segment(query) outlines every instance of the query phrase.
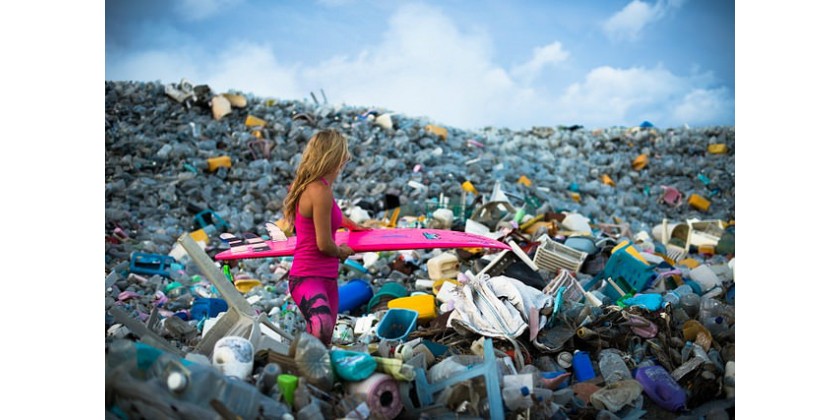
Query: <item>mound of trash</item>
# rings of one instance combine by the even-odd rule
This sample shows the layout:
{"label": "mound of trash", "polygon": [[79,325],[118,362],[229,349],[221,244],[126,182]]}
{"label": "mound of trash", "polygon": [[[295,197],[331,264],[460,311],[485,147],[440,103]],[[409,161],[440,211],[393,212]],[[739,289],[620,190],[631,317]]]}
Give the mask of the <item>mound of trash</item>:
{"label": "mound of trash", "polygon": [[[586,128],[579,126],[535,127],[527,132],[490,127],[471,131],[383,109],[333,105],[313,94],[312,101],[278,100],[234,92],[220,93],[185,80],[177,84],[106,81],[105,132],[106,417],[379,418],[410,418],[456,414],[460,417],[509,418],[517,413],[535,418],[669,418],[684,415],[734,415],[734,127],[660,128],[646,121],[635,127]],[[215,260],[217,254],[232,249],[221,233],[268,242],[283,228],[282,203],[307,139],[317,130],[333,127],[347,136],[353,157],[333,187],[345,215],[370,228],[430,228],[466,232],[504,242],[510,249],[427,249],[358,253],[342,264],[339,279],[339,319],[330,349],[305,332],[300,312],[286,291],[291,257]]]}

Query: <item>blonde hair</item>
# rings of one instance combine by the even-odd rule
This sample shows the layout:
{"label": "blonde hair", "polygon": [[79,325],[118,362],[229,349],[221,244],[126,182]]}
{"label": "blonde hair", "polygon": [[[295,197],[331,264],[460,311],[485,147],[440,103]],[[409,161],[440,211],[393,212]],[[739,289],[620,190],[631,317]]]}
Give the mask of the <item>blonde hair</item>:
{"label": "blonde hair", "polygon": [[284,202],[284,216],[291,229],[294,225],[297,205],[303,192],[309,184],[337,170],[350,159],[347,139],[336,130],[328,129],[316,133],[309,139],[305,148],[294,179]]}

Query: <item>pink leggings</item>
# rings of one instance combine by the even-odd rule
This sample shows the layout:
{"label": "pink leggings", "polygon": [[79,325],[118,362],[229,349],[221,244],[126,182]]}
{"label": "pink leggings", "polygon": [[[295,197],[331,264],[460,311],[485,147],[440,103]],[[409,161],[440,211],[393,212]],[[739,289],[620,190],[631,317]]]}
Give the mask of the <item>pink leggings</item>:
{"label": "pink leggings", "polygon": [[291,295],[301,312],[306,323],[306,332],[318,338],[329,348],[331,345],[332,337],[338,314],[338,292],[337,279],[322,277],[303,277],[289,276],[289,288]]}

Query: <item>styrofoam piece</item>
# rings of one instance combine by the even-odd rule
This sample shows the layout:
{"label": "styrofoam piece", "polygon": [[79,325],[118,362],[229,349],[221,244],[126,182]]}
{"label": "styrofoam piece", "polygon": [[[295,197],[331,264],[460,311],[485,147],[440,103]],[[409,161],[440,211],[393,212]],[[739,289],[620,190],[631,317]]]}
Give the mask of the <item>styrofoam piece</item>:
{"label": "styrofoam piece", "polygon": [[548,235],[542,235],[537,241],[542,243],[537,249],[534,260],[537,267],[553,272],[563,268],[573,272],[579,271],[587,256],[587,254],[554,241],[549,238]]}
{"label": "styrofoam piece", "polygon": [[294,337],[272,324],[265,313],[257,314],[256,310],[249,304],[211,259],[188,234],[183,234],[178,240],[202,273],[216,288],[222,297],[228,304],[228,311],[216,321],[214,325],[206,331],[194,351],[209,356],[212,352],[216,342],[223,337],[233,335],[241,336],[250,340],[256,352],[263,350],[270,350],[283,355],[289,355]]}

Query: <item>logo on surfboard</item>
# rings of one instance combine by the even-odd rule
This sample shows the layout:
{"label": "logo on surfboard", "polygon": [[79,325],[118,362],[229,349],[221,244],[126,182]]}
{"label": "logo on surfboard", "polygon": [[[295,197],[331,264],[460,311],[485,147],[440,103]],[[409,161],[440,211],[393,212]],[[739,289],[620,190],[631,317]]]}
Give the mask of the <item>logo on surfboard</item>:
{"label": "logo on surfboard", "polygon": [[432,240],[436,240],[441,238],[439,234],[435,233],[424,232],[423,235],[426,238],[424,239]]}

